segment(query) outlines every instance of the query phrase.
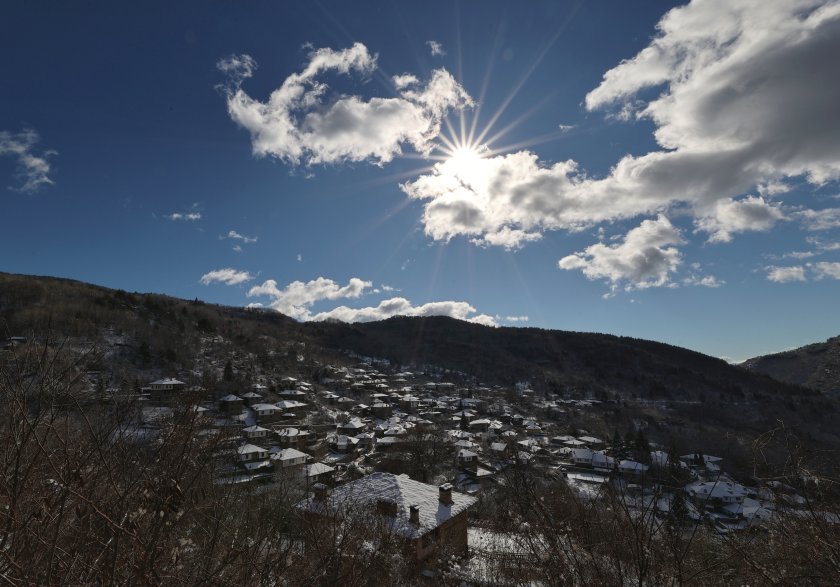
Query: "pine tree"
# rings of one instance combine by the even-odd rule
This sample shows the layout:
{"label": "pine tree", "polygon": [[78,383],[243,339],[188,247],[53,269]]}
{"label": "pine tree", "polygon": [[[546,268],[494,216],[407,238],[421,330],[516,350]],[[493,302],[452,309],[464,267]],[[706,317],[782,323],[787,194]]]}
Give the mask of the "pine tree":
{"label": "pine tree", "polygon": [[233,372],[232,365],[230,359],[226,363],[224,368],[223,379],[225,382],[229,382],[233,381]]}

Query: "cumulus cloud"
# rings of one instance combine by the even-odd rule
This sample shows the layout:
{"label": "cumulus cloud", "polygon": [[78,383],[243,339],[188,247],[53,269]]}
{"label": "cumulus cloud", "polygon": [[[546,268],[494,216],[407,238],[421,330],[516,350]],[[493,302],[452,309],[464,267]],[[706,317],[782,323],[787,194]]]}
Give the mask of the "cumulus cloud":
{"label": "cumulus cloud", "polygon": [[37,132],[31,129],[26,129],[20,132],[14,133],[6,131],[0,131],[0,156],[10,156],[16,159],[17,170],[15,174],[20,183],[16,186],[9,186],[11,190],[23,192],[34,192],[46,185],[53,185],[54,181],[49,176],[52,171],[48,157],[55,155],[56,151],[49,150],[43,152],[39,155],[35,154],[34,148],[40,139]]}
{"label": "cumulus cloud", "polygon": [[614,292],[622,283],[627,290],[666,286],[671,285],[671,274],[676,271],[682,260],[679,250],[672,245],[678,245],[684,242],[678,229],[664,216],[660,215],[656,220],[645,220],[637,227],[630,230],[619,243],[610,245],[599,243],[589,246],[583,251],[562,258],[559,262],[559,268],[566,270],[581,270],[586,277],[591,280],[603,279],[609,281]]}
{"label": "cumulus cloud", "polygon": [[[334,319],[346,322],[366,322],[380,320],[399,315],[410,316],[448,316],[458,319],[486,325],[495,326],[496,322],[493,317],[483,314],[476,314],[476,309],[466,302],[456,301],[446,301],[432,302],[416,306],[404,297],[395,297],[384,300],[372,307],[352,308],[342,305],[330,310],[312,314],[312,307],[315,303],[326,300],[355,299],[369,293],[392,292],[394,288],[386,285],[373,290],[372,283],[355,277],[350,279],[346,285],[342,286],[331,279],[320,277],[307,282],[295,281],[280,289],[275,280],[267,280],[262,284],[251,288],[246,295],[250,297],[266,296],[271,299],[268,307],[301,321],[316,321]],[[260,302],[248,307],[265,307]]]}
{"label": "cumulus cloud", "polygon": [[425,42],[429,48],[432,56],[445,56],[446,53],[441,43],[435,40],[429,40]]}
{"label": "cumulus cloud", "polygon": [[812,268],[816,279],[831,279],[840,280],[840,262],[818,262],[813,264]]}
{"label": "cumulus cloud", "polygon": [[771,266],[767,268],[767,280],[779,283],[800,282],[806,281],[805,266]]}
{"label": "cumulus cloud", "polygon": [[366,322],[382,320],[395,316],[444,316],[488,326],[498,325],[493,317],[485,314],[475,314],[476,309],[467,302],[455,301],[446,301],[432,302],[416,306],[404,297],[395,297],[380,302],[377,306],[360,308],[350,308],[346,306],[340,306],[329,311],[318,313],[310,319],[315,320],[337,319],[346,322]]}
{"label": "cumulus cloud", "polygon": [[253,74],[256,64],[250,56],[232,56],[220,61],[216,66],[228,76],[228,83],[224,88],[229,114],[234,121],[250,132],[253,152],[258,156],[273,156],[287,163],[307,165],[363,161],[381,165],[390,161],[408,146],[426,156],[433,147],[433,141],[439,134],[443,117],[452,109],[459,109],[472,105],[472,98],[445,68],[434,70],[425,85],[409,74],[393,79],[399,95],[395,97],[372,97],[368,99],[355,95],[330,95],[330,88],[323,80],[324,74],[331,73],[366,78],[376,69],[377,56],[359,42],[351,47],[340,51],[327,48],[313,50],[302,71],[289,75],[265,102],[254,99],[241,88],[241,83]]}
{"label": "cumulus cloud", "polygon": [[211,271],[205,274],[201,277],[200,282],[205,285],[209,285],[212,283],[221,283],[227,285],[236,285],[244,283],[253,279],[253,276],[247,271],[242,271],[231,268],[224,268]]}
{"label": "cumulus cloud", "polygon": [[709,242],[731,242],[733,233],[749,231],[768,231],[780,220],[784,219],[784,214],[779,206],[766,201],[763,197],[754,197],[750,196],[739,200],[728,199],[717,201],[711,208],[711,214],[698,219],[696,223],[699,230],[709,233]]}
{"label": "cumulus cloud", "polygon": [[[801,177],[815,186],[840,178],[840,119],[835,112],[840,99],[840,78],[836,74],[836,55],[840,54],[840,3],[811,0],[756,0],[741,2],[697,0],[668,12],[658,24],[658,34],[640,53],[609,70],[600,84],[585,97],[587,110],[618,108],[630,119],[649,119],[655,126],[654,136],[661,149],[640,155],[625,155],[604,178],[590,177],[572,161],[549,163],[526,151],[486,157],[468,169],[442,161],[429,172],[401,186],[409,197],[423,201],[425,234],[442,241],[461,234],[480,243],[514,247],[544,230],[576,230],[606,221],[658,214],[676,206],[690,211],[698,228],[720,243],[731,239],[735,233],[751,230],[768,230],[785,217],[780,203],[772,200],[787,191],[785,179]],[[642,91],[659,90],[651,101],[640,100]]]}
{"label": "cumulus cloud", "polygon": [[345,286],[341,286],[331,279],[321,277],[307,282],[295,281],[280,289],[275,280],[267,280],[262,284],[251,288],[247,293],[248,297],[266,296],[271,298],[270,307],[284,314],[299,320],[311,320],[310,308],[314,303],[324,300],[334,300],[344,298],[358,298],[368,289],[372,287],[372,283],[358,278],[351,278]]}

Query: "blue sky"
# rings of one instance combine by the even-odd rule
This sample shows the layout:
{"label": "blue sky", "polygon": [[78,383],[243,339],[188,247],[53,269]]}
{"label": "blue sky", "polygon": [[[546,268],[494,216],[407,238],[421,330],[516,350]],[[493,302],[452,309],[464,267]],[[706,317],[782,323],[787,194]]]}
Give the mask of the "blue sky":
{"label": "blue sky", "polygon": [[13,3],[0,8],[0,80],[1,271],[71,277],[131,291],[152,291],[234,305],[261,304],[304,319],[374,320],[397,313],[449,315],[489,324],[606,332],[666,342],[737,360],[840,334],[840,82],[836,62],[840,41],[840,8],[836,2],[796,0],[731,3],[702,0],[688,4],[605,2],[434,2],[389,4],[378,2],[132,3]]}

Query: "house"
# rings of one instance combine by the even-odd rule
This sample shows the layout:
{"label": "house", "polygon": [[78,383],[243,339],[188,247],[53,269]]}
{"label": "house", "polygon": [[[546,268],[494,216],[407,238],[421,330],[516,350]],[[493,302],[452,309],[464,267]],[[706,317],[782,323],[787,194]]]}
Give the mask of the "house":
{"label": "house", "polygon": [[313,497],[297,504],[297,508],[313,523],[326,518],[360,515],[366,521],[371,518],[372,513],[381,520],[383,530],[392,532],[405,540],[405,555],[416,562],[425,560],[439,549],[446,548],[466,555],[468,544],[467,511],[477,503],[477,499],[454,491],[452,485],[447,483],[438,487],[413,480],[406,475],[397,475],[381,472],[377,472],[339,487],[330,492],[321,484],[315,485]]}
{"label": "house", "polygon": [[292,427],[281,428],[277,433],[277,436],[279,443],[282,447],[300,447],[305,445],[312,439],[312,434],[307,431]]}
{"label": "house", "polygon": [[245,462],[259,460],[265,460],[268,456],[268,451],[260,446],[245,443],[237,448],[237,454],[240,461]]}
{"label": "house", "polygon": [[219,405],[222,411],[226,413],[239,413],[243,406],[243,400],[238,396],[232,394],[228,394],[219,400]]}
{"label": "house", "polygon": [[490,444],[490,450],[493,455],[499,458],[506,457],[509,453],[507,444],[500,442]]}
{"label": "house", "polygon": [[170,401],[180,393],[186,389],[186,383],[173,378],[165,378],[151,382],[146,389],[147,389],[151,399],[154,401]]}
{"label": "house", "polygon": [[697,501],[705,503],[714,506],[721,507],[733,504],[743,503],[747,495],[747,491],[745,487],[735,482],[721,479],[714,481],[704,481],[691,484],[686,487],[686,492],[689,496]]}
{"label": "house", "polygon": [[585,448],[574,448],[569,451],[570,460],[576,465],[585,466],[592,466],[593,462],[593,456],[595,453],[591,449]]}
{"label": "house", "polygon": [[621,460],[618,465],[618,471],[623,474],[630,475],[642,475],[648,470],[649,466],[632,460]]}
{"label": "house", "polygon": [[281,410],[274,404],[262,403],[257,403],[251,406],[258,421],[264,423],[269,423],[278,420],[281,414]]}
{"label": "house", "polygon": [[246,404],[250,406],[257,403],[262,402],[263,396],[253,391],[250,391],[242,394],[241,398],[244,400]]}
{"label": "house", "polygon": [[271,456],[271,461],[275,468],[287,469],[304,465],[308,459],[309,455],[293,448],[286,448],[280,450]]}
{"label": "house", "polygon": [[595,437],[589,436],[581,436],[576,439],[584,443],[586,447],[593,448],[598,448],[604,446],[604,441]]}
{"label": "house", "polygon": [[245,438],[249,440],[266,437],[271,431],[269,429],[262,427],[258,425],[252,425],[242,429],[242,433]]}
{"label": "house", "polygon": [[456,460],[458,466],[466,468],[473,468],[477,467],[478,463],[478,454],[474,452],[467,449],[461,449],[457,451]]}
{"label": "house", "polygon": [[304,474],[308,487],[318,483],[329,485],[333,484],[334,473],[335,469],[332,467],[321,462],[318,462],[304,466]]}

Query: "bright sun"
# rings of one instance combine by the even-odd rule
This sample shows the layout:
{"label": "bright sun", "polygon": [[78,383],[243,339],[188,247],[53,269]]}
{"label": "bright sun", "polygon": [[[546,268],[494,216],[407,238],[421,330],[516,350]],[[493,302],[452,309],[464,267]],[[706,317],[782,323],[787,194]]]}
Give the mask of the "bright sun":
{"label": "bright sun", "polygon": [[465,177],[471,176],[480,170],[482,165],[484,149],[478,146],[459,146],[451,151],[444,163],[445,170],[455,175]]}

